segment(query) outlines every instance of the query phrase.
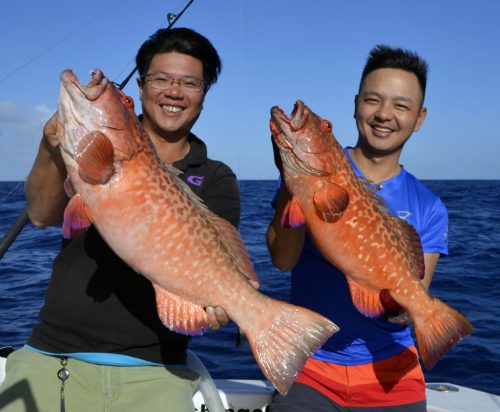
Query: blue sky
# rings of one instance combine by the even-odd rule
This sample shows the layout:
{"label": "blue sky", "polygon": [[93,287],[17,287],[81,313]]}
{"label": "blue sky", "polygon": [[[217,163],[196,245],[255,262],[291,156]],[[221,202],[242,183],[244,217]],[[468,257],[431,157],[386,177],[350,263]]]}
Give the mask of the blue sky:
{"label": "blue sky", "polygon": [[[500,179],[500,133],[497,123],[500,112],[500,2],[493,0],[425,0],[413,1],[387,0],[196,0],[177,23],[175,27],[191,27],[208,37],[218,49],[223,61],[223,70],[219,81],[210,91],[205,101],[203,113],[193,131],[208,143],[210,157],[222,160],[231,166],[240,179],[272,179],[276,177],[269,137],[269,111],[272,106],[279,105],[288,113],[297,99],[303,100],[313,111],[333,122],[335,136],[344,145],[353,145],[357,139],[353,115],[353,102],[362,68],[370,49],[380,43],[417,50],[430,64],[426,104],[428,116],[421,130],[413,135],[406,148],[401,161],[407,169],[421,179]],[[60,71],[70,68],[86,83],[91,69],[98,67],[113,81],[121,82],[134,66],[134,58],[139,45],[156,29],[166,26],[166,13],[178,13],[188,1],[133,0],[39,1],[4,1],[0,18],[0,180],[24,180],[34,159],[44,122],[57,107]],[[138,102],[135,79],[124,90]]]}

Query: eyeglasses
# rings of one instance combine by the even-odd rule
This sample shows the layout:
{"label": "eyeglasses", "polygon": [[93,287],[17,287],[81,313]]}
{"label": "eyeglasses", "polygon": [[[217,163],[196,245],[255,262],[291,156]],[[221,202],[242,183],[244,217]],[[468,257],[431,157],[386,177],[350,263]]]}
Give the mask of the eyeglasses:
{"label": "eyeglasses", "polygon": [[141,77],[141,80],[145,83],[149,83],[152,88],[158,90],[166,90],[171,87],[176,82],[182,90],[186,92],[200,92],[206,88],[206,84],[205,81],[194,77],[190,77],[174,78],[164,73],[150,73]]}

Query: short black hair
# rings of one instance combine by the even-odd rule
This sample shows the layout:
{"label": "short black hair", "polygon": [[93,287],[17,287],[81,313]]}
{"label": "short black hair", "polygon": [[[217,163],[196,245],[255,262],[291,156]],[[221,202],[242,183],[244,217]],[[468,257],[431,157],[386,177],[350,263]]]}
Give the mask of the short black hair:
{"label": "short black hair", "polygon": [[159,53],[176,52],[192,56],[202,62],[204,79],[207,89],[216,82],[223,66],[218,53],[210,41],[205,37],[191,29],[185,28],[178,28],[168,29],[164,28],[157,31],[148,38],[141,46],[136,56],[136,64],[140,77],[144,76],[147,72],[154,56]]}
{"label": "short black hair", "polygon": [[387,68],[392,68],[404,70],[414,74],[417,78],[419,83],[423,98],[425,97],[428,69],[428,65],[426,61],[415,52],[406,49],[398,48],[393,48],[386,45],[376,45],[370,52],[369,56],[363,70],[359,86],[359,90],[361,90],[364,81],[368,74],[378,69]]}

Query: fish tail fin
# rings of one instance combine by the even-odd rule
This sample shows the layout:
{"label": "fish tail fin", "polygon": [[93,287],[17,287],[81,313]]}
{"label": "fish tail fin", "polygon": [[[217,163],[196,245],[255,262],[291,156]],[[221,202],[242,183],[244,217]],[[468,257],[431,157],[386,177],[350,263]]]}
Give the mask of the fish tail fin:
{"label": "fish tail fin", "polygon": [[276,388],[282,394],[286,394],[298,374],[302,370],[307,359],[332,335],[338,331],[338,327],[328,319],[317,313],[307,309],[272,299],[268,314],[272,321],[270,325],[261,323],[255,327],[254,333],[245,333],[258,364],[266,377]]}
{"label": "fish tail fin", "polygon": [[452,347],[459,342],[466,336],[472,333],[473,327],[471,323],[460,313],[435,297],[431,297],[432,301],[429,310],[425,311],[426,316],[416,316],[414,319],[414,327],[419,351],[422,362],[427,370],[430,370],[441,357]]}

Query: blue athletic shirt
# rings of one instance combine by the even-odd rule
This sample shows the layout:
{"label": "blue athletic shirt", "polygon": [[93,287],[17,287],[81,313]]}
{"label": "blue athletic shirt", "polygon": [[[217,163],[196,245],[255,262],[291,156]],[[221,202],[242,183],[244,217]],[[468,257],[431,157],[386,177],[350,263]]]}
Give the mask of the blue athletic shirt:
{"label": "blue athletic shirt", "polygon": [[[291,298],[292,303],[309,308],[326,316],[338,325],[340,329],[312,356],[316,359],[343,365],[356,365],[370,363],[392,357],[414,344],[409,327],[388,322],[383,317],[369,318],[360,313],[353,305],[347,283],[343,274],[323,258],[306,235],[305,244],[298,264],[292,269]],[[378,193],[385,201],[390,211],[395,215],[404,219],[415,227],[419,234],[424,252],[448,255],[447,239],[448,217],[446,207],[437,196],[401,166],[400,174],[383,183]],[[358,177],[363,175],[354,163],[346,147],[345,151]]]}

